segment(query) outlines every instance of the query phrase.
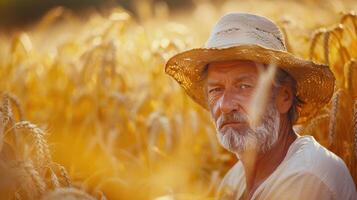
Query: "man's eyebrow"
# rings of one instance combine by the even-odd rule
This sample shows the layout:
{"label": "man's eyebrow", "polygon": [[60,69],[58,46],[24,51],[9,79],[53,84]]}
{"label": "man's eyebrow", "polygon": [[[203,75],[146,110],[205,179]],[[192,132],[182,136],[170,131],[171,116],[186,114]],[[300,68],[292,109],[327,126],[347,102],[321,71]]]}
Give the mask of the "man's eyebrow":
{"label": "man's eyebrow", "polygon": [[[247,80],[255,80],[254,76],[251,74],[245,74],[247,75],[242,75],[238,77],[234,78],[233,83],[235,84],[239,82],[241,82]],[[207,83],[207,85],[213,86],[214,85],[220,85],[221,83],[221,81],[219,80],[208,80]]]}
{"label": "man's eyebrow", "polygon": [[233,83],[242,82],[240,81],[249,80],[255,80],[254,76],[251,75],[253,74],[246,74],[248,75],[243,75],[234,79]]}
{"label": "man's eyebrow", "polygon": [[210,80],[212,81],[208,80],[207,83],[207,85],[211,85],[209,86],[216,85],[220,85],[221,84],[219,80],[218,82],[217,80],[214,81]]}

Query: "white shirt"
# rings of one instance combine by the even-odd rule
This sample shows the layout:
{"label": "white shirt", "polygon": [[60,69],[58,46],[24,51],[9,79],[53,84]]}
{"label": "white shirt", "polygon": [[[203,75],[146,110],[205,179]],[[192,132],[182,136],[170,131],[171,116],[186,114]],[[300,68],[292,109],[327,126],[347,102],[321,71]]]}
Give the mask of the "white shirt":
{"label": "white shirt", "polygon": [[[276,169],[255,191],[251,200],[326,200],[357,200],[356,188],[348,169],[342,159],[322,146],[311,136],[299,136],[290,146],[284,159]],[[244,172],[244,168],[242,162],[238,161],[226,175],[223,180],[219,189],[220,199],[226,199],[239,200],[244,192],[246,185]]]}

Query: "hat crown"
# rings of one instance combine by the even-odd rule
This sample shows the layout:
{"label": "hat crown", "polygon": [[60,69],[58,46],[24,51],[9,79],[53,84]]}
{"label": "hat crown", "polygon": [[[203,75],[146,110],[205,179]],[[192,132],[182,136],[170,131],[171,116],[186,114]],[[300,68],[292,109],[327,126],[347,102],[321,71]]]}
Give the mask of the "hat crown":
{"label": "hat crown", "polygon": [[205,48],[226,48],[234,46],[245,45],[258,45],[267,48],[277,50],[286,51],[285,43],[282,32],[276,24],[270,20],[264,17],[256,15],[245,13],[229,13],[220,18],[220,19],[214,27],[208,40],[205,45]]}

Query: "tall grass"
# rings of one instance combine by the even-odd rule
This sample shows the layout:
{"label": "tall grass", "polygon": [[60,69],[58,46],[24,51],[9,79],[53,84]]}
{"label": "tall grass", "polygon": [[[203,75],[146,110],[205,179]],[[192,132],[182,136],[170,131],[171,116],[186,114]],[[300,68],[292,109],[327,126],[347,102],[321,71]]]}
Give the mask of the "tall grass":
{"label": "tall grass", "polygon": [[316,3],[289,1],[269,2],[247,1],[243,2],[227,1],[216,6],[202,0],[190,11],[171,14],[164,4],[145,4],[145,9],[138,6],[139,20],[120,8],[116,8],[105,13],[94,13],[85,21],[64,8],[57,8],[51,11],[37,24],[25,32],[13,33],[0,32],[0,89],[2,96],[0,111],[0,150],[1,194],[10,199],[63,199],[70,196],[77,199],[211,199],[221,178],[235,161],[235,157],[223,150],[216,141],[214,128],[208,113],[191,101],[174,81],[164,74],[163,67],[166,60],[175,53],[203,44],[212,26],[222,14],[231,11],[241,11],[257,13],[273,18],[284,29],[290,51],[302,57],[329,64],[337,79],[334,98],[313,119],[299,129],[301,134],[312,134],[324,145],[344,159],[357,182],[356,128],[357,74],[356,68],[357,46],[357,16],[352,13],[340,14],[341,10],[356,9],[356,5],[348,1],[340,3],[330,1],[322,6]]}

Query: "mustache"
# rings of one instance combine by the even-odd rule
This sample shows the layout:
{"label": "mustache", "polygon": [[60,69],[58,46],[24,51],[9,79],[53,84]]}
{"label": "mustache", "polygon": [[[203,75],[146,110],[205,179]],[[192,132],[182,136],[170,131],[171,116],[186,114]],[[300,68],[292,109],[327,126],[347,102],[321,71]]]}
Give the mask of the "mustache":
{"label": "mustache", "polygon": [[248,123],[248,119],[247,115],[244,114],[237,111],[232,111],[234,112],[226,113],[226,114],[224,113],[220,115],[216,122],[217,128],[221,128],[224,124],[231,123]]}

